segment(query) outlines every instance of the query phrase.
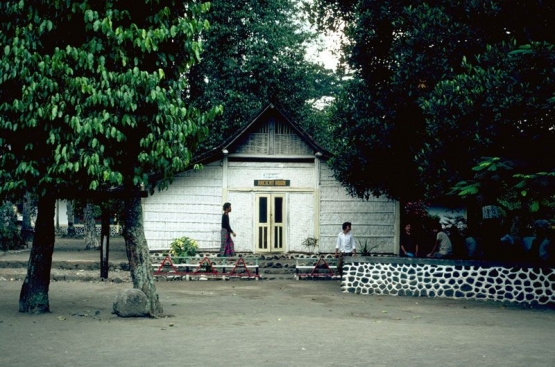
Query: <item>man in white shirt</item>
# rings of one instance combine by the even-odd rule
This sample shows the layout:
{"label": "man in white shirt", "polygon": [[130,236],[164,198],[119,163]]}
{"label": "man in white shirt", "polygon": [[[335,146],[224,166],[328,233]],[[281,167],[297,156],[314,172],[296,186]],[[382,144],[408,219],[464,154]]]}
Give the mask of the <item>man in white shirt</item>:
{"label": "man in white shirt", "polygon": [[343,276],[343,260],[345,256],[355,256],[356,254],[355,241],[351,233],[351,222],[345,222],[342,226],[343,231],[339,233],[336,244],[335,255],[338,259],[337,268],[338,272],[341,277]]}

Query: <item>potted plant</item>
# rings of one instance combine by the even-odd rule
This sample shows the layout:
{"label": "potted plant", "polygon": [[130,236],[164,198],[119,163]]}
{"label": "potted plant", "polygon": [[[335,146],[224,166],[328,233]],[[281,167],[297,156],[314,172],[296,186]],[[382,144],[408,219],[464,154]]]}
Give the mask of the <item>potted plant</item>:
{"label": "potted plant", "polygon": [[[169,252],[172,257],[180,258],[181,257],[188,257],[195,256],[198,250],[198,245],[196,241],[188,237],[185,236],[180,238],[175,239],[170,245],[170,250]],[[177,261],[181,261],[181,259]]]}
{"label": "potted plant", "polygon": [[363,244],[361,241],[358,241],[358,248],[357,253],[361,255],[362,256],[371,256],[372,252],[372,250],[380,246],[378,245],[377,245],[370,247],[368,238],[366,239]]}
{"label": "potted plant", "polygon": [[318,239],[317,239],[313,237],[307,237],[301,244],[302,246],[307,248],[310,252],[317,253],[318,243]]}

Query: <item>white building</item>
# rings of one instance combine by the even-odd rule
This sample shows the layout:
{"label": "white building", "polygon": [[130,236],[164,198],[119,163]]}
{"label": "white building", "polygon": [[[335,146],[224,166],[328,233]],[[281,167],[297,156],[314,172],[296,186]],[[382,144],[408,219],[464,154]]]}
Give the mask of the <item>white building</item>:
{"label": "white building", "polygon": [[196,163],[202,163],[203,168],[199,170],[189,170],[178,175],[168,189],[145,198],[143,202],[145,233],[150,250],[166,250],[175,238],[187,236],[197,241],[201,250],[217,250],[220,246],[220,237],[222,206],[226,201],[232,204],[230,216],[231,227],[237,235],[234,239],[236,252],[261,253],[287,253],[308,251],[301,244],[307,237],[317,238],[321,253],[334,252],[336,238],[344,221],[352,222],[352,232],[357,242],[357,247],[366,243],[377,253],[398,253],[399,206],[397,202],[382,198],[374,198],[368,201],[351,197],[336,179],[326,163],[329,154],[316,144],[299,126],[273,105],[268,105],[248,124],[217,148],[200,157]]}

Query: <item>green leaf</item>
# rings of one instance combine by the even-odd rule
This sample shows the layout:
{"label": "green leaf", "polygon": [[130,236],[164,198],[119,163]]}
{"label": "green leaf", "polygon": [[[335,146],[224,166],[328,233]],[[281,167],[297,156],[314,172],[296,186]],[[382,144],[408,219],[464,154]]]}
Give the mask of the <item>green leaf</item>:
{"label": "green leaf", "polygon": [[538,211],[540,207],[540,205],[538,201],[532,201],[530,204],[530,211],[534,213]]}

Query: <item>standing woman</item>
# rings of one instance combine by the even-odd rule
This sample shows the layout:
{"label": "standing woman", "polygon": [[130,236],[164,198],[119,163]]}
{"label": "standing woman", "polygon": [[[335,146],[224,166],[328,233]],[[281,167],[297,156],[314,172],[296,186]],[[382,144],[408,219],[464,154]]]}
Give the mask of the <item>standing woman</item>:
{"label": "standing woman", "polygon": [[222,224],[221,237],[221,246],[219,255],[226,257],[235,256],[234,243],[231,237],[233,234],[234,238],[236,235],[233,231],[230,226],[229,213],[232,211],[230,202],[226,202],[223,206]]}

